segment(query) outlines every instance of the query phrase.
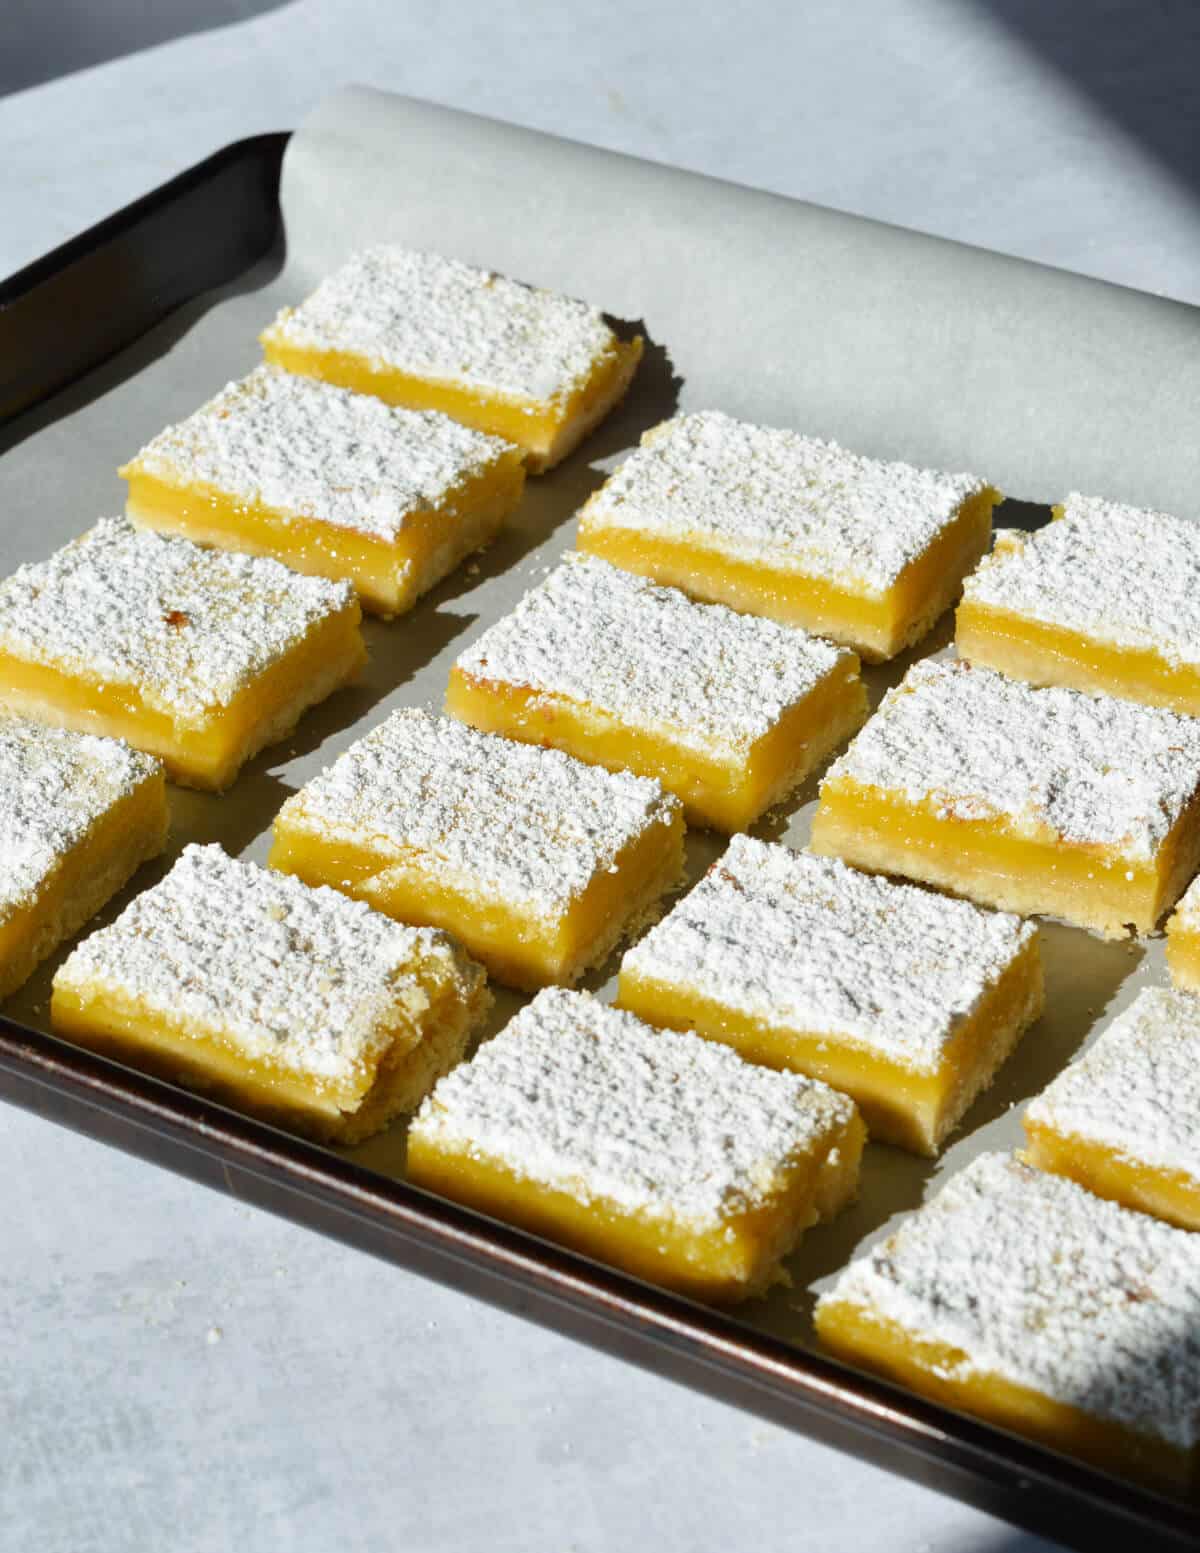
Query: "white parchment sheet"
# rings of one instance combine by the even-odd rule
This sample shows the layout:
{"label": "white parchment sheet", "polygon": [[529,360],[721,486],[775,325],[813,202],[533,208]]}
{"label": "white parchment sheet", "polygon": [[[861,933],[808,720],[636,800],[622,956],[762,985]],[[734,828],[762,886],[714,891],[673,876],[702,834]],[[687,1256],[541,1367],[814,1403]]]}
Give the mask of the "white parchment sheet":
{"label": "white parchment sheet", "polygon": [[[264,860],[270,823],[285,798],[397,705],[439,705],[452,659],[488,623],[499,617],[573,540],[573,513],[647,428],[679,407],[707,407],[835,438],[862,452],[980,473],[1023,502],[1051,503],[1072,487],[1194,516],[1200,505],[1200,443],[1192,425],[1200,394],[1200,313],[1182,305],[382,93],[353,88],[331,97],[292,138],[282,177],[286,248],[231,288],[179,312],[130,350],[0,435],[0,569],[44,556],[124,501],[115,469],[167,423],[180,418],[258,361],[257,331],[359,245],[388,240],[429,248],[587,298],[646,334],[648,354],[626,404],[560,469],[530,483],[524,506],[495,545],[395,624],[367,623],[371,662],[363,680],[306,716],[293,739],[259,756],[224,798],[172,789],[173,852],[190,840],[217,840],[233,853]],[[982,1149],[1017,1145],[1019,1110],[1144,983],[1165,980],[1160,942],[1105,943],[1078,929],[1046,924],[1047,1009],[936,1167],[880,1145],[868,1148],[859,1205],[808,1236],[790,1265],[795,1285],[745,1307],[741,1320],[807,1344],[812,1292],[897,1214],[918,1205],[933,1181]],[[44,1029],[51,976],[61,956],[46,965],[4,1011]],[[756,828],[760,835],[806,842],[815,782],[785,812]],[[402,1170],[401,1128],[356,1150],[354,1157],[389,1173]],[[694,878],[720,850],[716,839],[693,833],[689,854]],[[901,676],[912,655],[867,675],[875,697]],[[921,651],[946,648],[952,628],[948,617]],[[519,1004],[503,992],[497,999],[497,1028]],[[588,984],[608,993],[615,961]],[[141,871],[135,889],[154,881],[162,864]],[[109,921],[130,897],[128,890],[97,921]]]}

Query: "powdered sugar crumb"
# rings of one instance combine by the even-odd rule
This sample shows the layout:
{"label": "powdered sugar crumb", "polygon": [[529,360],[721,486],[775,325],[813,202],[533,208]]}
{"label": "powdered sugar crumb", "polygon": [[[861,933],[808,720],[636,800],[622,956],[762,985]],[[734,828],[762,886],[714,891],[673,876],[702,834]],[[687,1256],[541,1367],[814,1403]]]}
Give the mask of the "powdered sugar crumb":
{"label": "powdered sugar crumb", "polygon": [[1187,1450],[1200,1442],[1200,1238],[1095,1197],[1074,1182],[1030,1168],[1005,1155],[984,1154],[952,1177],[931,1202],[903,1222],[898,1230],[845,1270],[817,1309],[842,1300],[895,1324],[915,1338],[941,1343],[964,1354],[954,1375],[995,1375]]}
{"label": "powdered sugar crumb", "polygon": [[584,993],[547,988],[469,1061],[440,1081],[415,1118],[412,1135],[501,1162],[519,1176],[567,1192],[582,1203],[615,1203],[621,1210],[710,1229],[734,1212],[769,1201],[792,1157],[834,1140],[855,1114],[852,1102],[820,1082],[747,1064],[726,1048],[688,1033],[658,1031]]}
{"label": "powdered sugar crumb", "polygon": [[706,752],[717,742],[743,753],[851,654],[792,627],[735,612],[721,605],[696,603],[674,588],[660,586],[590,555],[568,553],[554,571],[458,658],[456,669],[478,680],[522,687],[592,705],[638,728],[666,725],[673,741]]}
{"label": "powdered sugar crumb", "polygon": [[972,821],[1003,817],[1031,836],[1114,848],[1130,859],[1152,858],[1200,784],[1200,720],[1114,698],[1055,687],[1037,689],[960,661],[923,661],[912,668],[825,776],[826,784],[846,779],[903,794],[911,802],[931,801],[951,817]]}
{"label": "powdered sugar crumb", "polygon": [[935,1072],[945,1059],[947,1046],[982,998],[1036,934],[1034,926],[1009,913],[989,911],[909,885],[862,873],[841,862],[738,835],[701,881],[624,958],[621,969],[691,991],[766,1024],[856,1041],[916,1071]]}

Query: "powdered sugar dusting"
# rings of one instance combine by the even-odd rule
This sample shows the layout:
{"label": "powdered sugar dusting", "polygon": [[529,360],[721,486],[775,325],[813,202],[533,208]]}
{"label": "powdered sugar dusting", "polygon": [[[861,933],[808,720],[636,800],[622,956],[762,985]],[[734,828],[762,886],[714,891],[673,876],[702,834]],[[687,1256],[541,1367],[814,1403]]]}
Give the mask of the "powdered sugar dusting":
{"label": "powdered sugar dusting", "polygon": [[0,648],[16,657],[57,666],[69,674],[134,688],[148,704],[171,715],[196,720],[225,705],[325,619],[354,602],[350,585],[296,574],[274,560],[201,548],[186,540],[137,530],[124,518],[108,518],[43,562],[26,565],[0,584]]}
{"label": "powdered sugar dusting", "polygon": [[1034,926],[1011,914],[991,911],[853,869],[837,859],[820,857],[738,835],[701,881],[624,958],[621,969],[687,989],[768,1025],[851,1039],[917,1071],[935,1072],[946,1057],[947,1045],[982,998],[1036,934]]}
{"label": "powdered sugar dusting", "polygon": [[964,586],[965,600],[1082,634],[1091,639],[1129,649],[1154,651],[1175,665],[1200,666],[1200,525],[1166,514],[1072,493],[1062,505],[1062,517],[1031,534],[1007,533]]}
{"label": "powdered sugar dusting", "polygon": [[1132,860],[1152,857],[1200,784],[1200,720],[1161,709],[1058,687],[1037,689],[963,662],[927,661],[916,664],[827,773],[826,783],[845,779],[903,793],[910,802],[934,801],[950,816],[966,820],[1003,817],[1032,836],[1114,848]]}
{"label": "powdered sugar dusting", "polygon": [[683,593],[626,572],[590,555],[568,554],[546,580],[525,595],[513,612],[489,629],[457,659],[457,669],[476,679],[522,687],[592,705],[639,728],[667,724],[673,741],[707,752],[715,742],[743,752],[851,654],[793,628],[733,611],[721,605],[693,603]]}
{"label": "powdered sugar dusting", "polygon": [[0,920],[16,908],[31,904],[43,882],[64,857],[85,838],[92,826],[117,803],[129,796],[159,769],[158,762],[116,740],[46,727],[0,714]]}
{"label": "powdered sugar dusting", "polygon": [[582,992],[545,989],[470,1061],[441,1080],[414,1120],[414,1135],[499,1161],[521,1177],[563,1190],[584,1203],[609,1202],[626,1211],[704,1228],[718,1226],[730,1214],[770,1200],[791,1157],[836,1139],[855,1113],[852,1101],[817,1081],[748,1065],[726,1048],[688,1033],[660,1032]]}
{"label": "powdered sugar dusting", "polygon": [[345,352],[368,358],[373,365],[443,382],[465,383],[507,399],[543,403],[562,400],[588,379],[598,358],[614,349],[617,339],[596,307],[554,292],[535,288],[439,255],[380,245],[353,256],[296,309],[281,312],[263,338],[303,349]]}
{"label": "powdered sugar dusting", "polygon": [[657,781],[584,764],[560,752],[513,742],[413,708],[398,709],[285,804],[280,820],[335,840],[358,841],[406,863],[416,858],[469,893],[491,901],[518,902],[545,918],[557,919],[598,873],[612,868],[621,850],[652,826],[671,824],[681,805]]}
{"label": "powdered sugar dusting", "polygon": [[842,1299],[893,1322],[915,1337],[945,1344],[965,1354],[953,1375],[994,1374],[1095,1415],[1190,1450],[1200,1439],[1200,1238],[1097,1198],[1070,1180],[1037,1171],[1001,1154],[983,1154],[951,1178],[934,1199],[865,1256],[851,1264],[817,1308]]}
{"label": "powdered sugar dusting", "polygon": [[1029,1107],[1026,1117],[1063,1135],[1080,1137],[1110,1147],[1127,1159],[1163,1169],[1183,1172],[1200,1182],[1200,999],[1190,993],[1168,988],[1146,988],[1078,1060],[1069,1065]]}
{"label": "powdered sugar dusting", "polygon": [[1191,883],[1177,904],[1173,919],[1180,927],[1190,931],[1200,930],[1200,874]]}
{"label": "powdered sugar dusting", "polygon": [[970,474],[951,474],[859,456],[835,444],[789,431],[752,425],[713,410],[676,417],[645,434],[642,445],[590,500],[582,520],[586,527],[618,527],[705,545],[738,559],[817,577],[876,594],[885,592],[951,521],[965,500],[988,489],[987,483]]}
{"label": "powdered sugar dusting", "polygon": [[417,1008],[428,1004],[417,976],[418,967],[433,965],[468,988],[482,983],[483,973],[438,929],[405,927],[329,888],[311,888],[288,876],[229,858],[218,846],[188,846],[164,881],[137,897],[114,924],[91,935],[72,953],[56,977],[56,985],[83,986],[96,981],[208,1033],[222,1035],[250,1060],[265,1060],[333,1087],[366,1087],[381,1052],[393,1040],[397,997],[408,985]]}
{"label": "powdered sugar dusting", "polygon": [[394,541],[415,513],[446,509],[457,489],[495,465],[511,446],[435,412],[394,408],[381,400],[264,364],[240,382],[231,383],[188,419],[161,432],[122,473],[141,472],[177,487],[200,483],[244,503],[264,506],[284,520],[297,515]]}

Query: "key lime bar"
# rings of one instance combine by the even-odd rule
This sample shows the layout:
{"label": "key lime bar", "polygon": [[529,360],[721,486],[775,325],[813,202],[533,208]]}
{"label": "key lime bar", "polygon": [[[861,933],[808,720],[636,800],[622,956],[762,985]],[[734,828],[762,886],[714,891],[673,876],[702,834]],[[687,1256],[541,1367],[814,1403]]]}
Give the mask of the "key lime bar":
{"label": "key lime bar", "polygon": [[1171,980],[1177,987],[1200,993],[1200,879],[1195,879],[1187,889],[1167,924],[1166,933],[1166,959]]}
{"label": "key lime bar", "polygon": [[578,547],[695,596],[803,628],[852,646],[866,659],[886,659],[920,639],[957,596],[963,578],[987,548],[998,490],[971,475],[949,474],[866,458],[816,438],[740,422],[716,411],[681,415],[646,432],[640,447],[587,503],[580,516]]}
{"label": "key lime bar", "polygon": [[186,421],[166,429],[119,472],[130,483],[126,511],[135,524],[226,549],[271,556],[298,571],[352,583],[366,607],[389,618],[402,612],[471,553],[489,542],[521,497],[525,470],[519,449],[430,411],[413,411],[264,365],[240,382],[230,384]]}
{"label": "key lime bar", "polygon": [[130,879],[140,864],[161,852],[167,842],[168,814],[163,772],[157,762],[119,742],[43,726],[0,714],[0,999],[14,992],[56,947],[75,933]]}
{"label": "key lime bar", "polygon": [[1188,1229],[1200,1229],[1200,998],[1173,989],[1147,988],[1077,1060],[1068,1066],[1028,1108],[1023,1121],[1029,1143],[1023,1156],[1034,1165],[1072,1178],[1093,1192]]}
{"label": "key lime bar", "polygon": [[0,706],[44,723],[117,737],[162,759],[171,778],[185,785],[218,790],[227,787],[247,758],[290,732],[304,711],[354,676],[366,658],[360,631],[360,608],[349,585],[298,575],[273,560],[205,549],[184,539],[138,531],[124,518],[105,519],[45,561],[24,566],[0,584]]}
{"label": "key lime bar", "polygon": [[296,373],[318,378],[413,409],[432,409],[515,444],[526,452],[529,468],[537,472],[558,463],[612,410],[627,390],[642,355],[642,338],[622,343],[596,308],[558,293],[534,288],[439,255],[382,245],[353,256],[296,309],[285,308],[261,337],[267,360]]}
{"label": "key lime bar", "polygon": [[986,1153],[952,1178],[928,1204],[847,1269],[815,1308],[816,1333],[835,1355],[944,1403],[1119,1473],[1182,1489],[1194,1482],[1200,1427],[1200,1238],[1094,1196],[1072,1181],[1039,1171],[1003,1155]]}
{"label": "key lime bar", "polygon": [[408,1141],[408,1177],[421,1186],[694,1297],[727,1304],[755,1294],[786,1277],[779,1265],[808,1226],[839,1211],[855,1194],[864,1129],[851,1101],[817,1081],[749,1066],[729,1050],[685,1033],[661,1032],[582,993],[547,988],[467,1063],[439,1083],[412,1123]]}
{"label": "key lime bar", "polygon": [[357,1143],[419,1104],[437,1078],[457,1062],[491,1003],[483,971],[439,930],[401,926],[347,897],[227,857],[218,846],[188,846],[163,882],[138,896],[114,924],[89,936],[68,958],[54,979],[51,1013],[55,1030],[68,1038],[323,1141]]}
{"label": "key lime bar", "polygon": [[1056,684],[1103,692],[1193,715],[1200,714],[1200,524],[1074,493],[1054,509],[1055,520],[1035,533],[1003,533],[994,550],[967,582],[957,617],[957,646],[960,656],[1035,684]]}
{"label": "key lime bar", "polygon": [[839,862],[738,835],[698,885],[621,961],[618,1002],[654,1025],[687,1029],[732,1046],[747,1060],[811,1075],[850,1095],[859,1107],[873,1139],[933,1155],[1043,1007],[1043,980],[1036,928],[1022,920],[854,870]]}
{"label": "key lime bar", "polygon": [[329,768],[286,802],[276,820],[271,866],[347,891],[396,919],[445,927],[500,981],[531,990],[552,981],[570,983],[603,958],[682,874],[684,826],[681,805],[656,782],[583,764],[561,753],[514,743],[414,709],[401,709],[349,749]]}
{"label": "key lime bar", "polygon": [[1048,912],[1111,937],[1150,932],[1200,866],[1200,720],[1120,700],[1061,688],[1037,689],[961,662],[926,661],[914,666],[824,778],[812,835],[812,849],[874,871],[906,875],[986,903],[1025,913]]}
{"label": "key lime bar", "polygon": [[792,791],[866,716],[866,695],[855,654],[775,623],[699,602],[589,556],[570,556],[458,659],[451,672],[445,707],[464,722],[523,741],[562,748],[581,759],[654,777],[683,800],[690,821],[731,831],[743,828]]}

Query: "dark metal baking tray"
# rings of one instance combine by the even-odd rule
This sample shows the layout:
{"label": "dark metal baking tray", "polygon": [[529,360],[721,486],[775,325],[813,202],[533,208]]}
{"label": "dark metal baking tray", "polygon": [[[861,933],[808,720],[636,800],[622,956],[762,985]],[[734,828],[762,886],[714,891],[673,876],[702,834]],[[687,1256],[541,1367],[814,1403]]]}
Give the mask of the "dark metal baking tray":
{"label": "dark metal baking tray", "polygon": [[[718,1313],[649,1286],[195,1096],[0,1016],[0,1096],[35,1113],[756,1412],[1081,1549],[1108,1532],[1136,1533],[1149,1546],[1190,1547],[1200,1535],[1200,1515],[1193,1504],[1165,1498],[948,1410]],[[281,242],[278,178],[288,135],[277,133],[231,145],[0,284],[0,428],[19,440],[26,418],[53,419],[58,392],[80,387],[103,360],[135,342],[171,311],[239,278]]]}

